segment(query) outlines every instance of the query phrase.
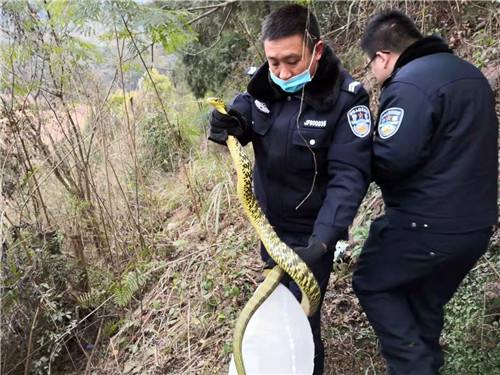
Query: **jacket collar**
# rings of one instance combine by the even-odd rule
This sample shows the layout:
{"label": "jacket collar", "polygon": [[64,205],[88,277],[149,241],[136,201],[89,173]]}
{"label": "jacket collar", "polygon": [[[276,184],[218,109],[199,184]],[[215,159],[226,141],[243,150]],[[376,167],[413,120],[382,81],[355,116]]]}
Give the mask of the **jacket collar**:
{"label": "jacket collar", "polygon": [[440,53],[453,53],[449,47],[444,41],[444,40],[437,36],[430,36],[418,40],[405,49],[399,57],[394,67],[393,72],[389,78],[384,82],[383,87],[394,77],[398,70],[402,68],[405,65],[418,58],[433,54]]}
{"label": "jacket collar", "polygon": [[[337,99],[340,88],[340,61],[335,55],[330,47],[325,46],[325,51],[319,62],[317,70],[311,82],[307,83],[304,89],[304,102],[321,112],[331,108]],[[269,66],[266,61],[258,70],[249,83],[247,89],[248,93],[259,100],[271,102],[280,100],[290,95],[279,88],[269,77]],[[291,94],[295,96],[301,96],[301,91]]]}

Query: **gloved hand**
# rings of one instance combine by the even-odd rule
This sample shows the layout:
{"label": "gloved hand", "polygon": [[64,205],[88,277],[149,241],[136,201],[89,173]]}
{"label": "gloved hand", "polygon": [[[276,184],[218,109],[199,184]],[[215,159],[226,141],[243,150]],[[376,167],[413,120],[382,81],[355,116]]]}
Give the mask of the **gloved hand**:
{"label": "gloved hand", "polygon": [[312,240],[307,247],[298,247],[293,249],[299,257],[310,267],[319,261],[321,257],[327,253],[328,249],[327,245],[322,242],[316,240]]}
{"label": "gloved hand", "polygon": [[236,110],[230,109],[226,115],[216,110],[212,111],[210,122],[210,132],[209,139],[216,142],[220,143],[224,143],[227,139],[227,135],[232,135],[237,137],[243,135],[243,134],[247,127],[247,123],[244,117],[238,112]]}

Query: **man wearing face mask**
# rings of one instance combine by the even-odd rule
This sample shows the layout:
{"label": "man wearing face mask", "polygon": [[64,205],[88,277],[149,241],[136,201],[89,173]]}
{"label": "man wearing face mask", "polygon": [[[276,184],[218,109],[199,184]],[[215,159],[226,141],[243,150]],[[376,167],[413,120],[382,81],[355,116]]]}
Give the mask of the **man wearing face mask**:
{"label": "man wearing face mask", "polygon": [[[334,53],[320,38],[319,26],[313,14],[306,8],[299,5],[287,5],[276,10],[265,19],[262,29],[262,38],[267,61],[260,67],[251,80],[245,93],[237,96],[230,106],[229,116],[212,111],[210,140],[224,144],[228,134],[236,136],[242,144],[252,143],[255,155],[254,190],[262,209],[282,240],[297,252],[313,271],[324,295],[332,267],[335,245],[339,239],[346,239],[347,231],[366,192],[370,179],[372,129],[368,95],[360,83],[356,81],[343,69]],[[320,331],[320,311],[310,319],[315,343],[315,374],[322,374],[324,355]],[[300,299],[300,290],[291,280],[283,280],[284,284]],[[270,265],[269,256],[262,246],[261,257]]]}

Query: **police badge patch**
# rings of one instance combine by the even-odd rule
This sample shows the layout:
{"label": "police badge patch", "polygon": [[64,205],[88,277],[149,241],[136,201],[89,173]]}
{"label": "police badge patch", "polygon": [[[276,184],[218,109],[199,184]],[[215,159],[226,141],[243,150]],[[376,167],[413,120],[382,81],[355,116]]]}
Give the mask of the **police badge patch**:
{"label": "police badge patch", "polygon": [[378,129],[378,133],[379,137],[383,139],[387,139],[393,136],[398,130],[402,122],[404,114],[404,109],[396,107],[392,107],[383,111],[380,116],[379,120]]}
{"label": "police badge patch", "polygon": [[263,113],[268,114],[271,112],[265,103],[258,100],[254,100],[254,103],[258,110]]}
{"label": "police badge patch", "polygon": [[352,108],[348,111],[347,116],[349,124],[353,133],[358,137],[363,138],[369,134],[371,127],[371,117],[369,109],[365,105],[360,105]]}

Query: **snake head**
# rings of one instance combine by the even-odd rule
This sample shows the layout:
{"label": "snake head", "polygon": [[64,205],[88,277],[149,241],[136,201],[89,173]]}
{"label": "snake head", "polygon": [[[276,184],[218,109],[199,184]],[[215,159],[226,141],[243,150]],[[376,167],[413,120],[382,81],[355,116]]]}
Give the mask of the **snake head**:
{"label": "snake head", "polygon": [[214,97],[210,97],[206,99],[208,104],[212,105],[215,109],[221,113],[226,114],[227,114],[227,110],[225,102],[220,98]]}

